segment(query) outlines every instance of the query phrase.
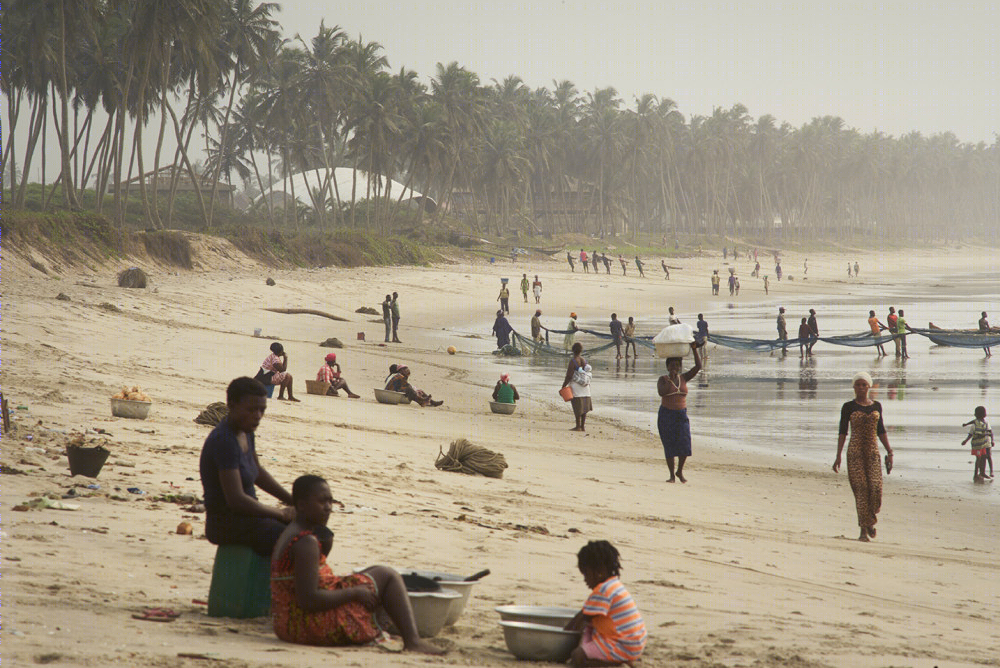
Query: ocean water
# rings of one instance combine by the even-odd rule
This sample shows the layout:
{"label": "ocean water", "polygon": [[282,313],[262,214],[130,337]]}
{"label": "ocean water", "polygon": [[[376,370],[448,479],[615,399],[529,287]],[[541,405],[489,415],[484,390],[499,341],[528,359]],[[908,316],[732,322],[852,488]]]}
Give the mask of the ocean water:
{"label": "ocean water", "polygon": [[[787,455],[828,469],[834,460],[841,405],[853,397],[852,378],[857,371],[868,371],[874,379],[874,398],[882,402],[890,443],[896,452],[893,474],[959,494],[1000,500],[1000,484],[973,485],[972,459],[967,446],[961,446],[975,406],[984,405],[993,423],[1000,427],[1000,346],[986,359],[982,350],[936,346],[923,336],[910,334],[907,341],[910,359],[896,359],[892,342],[884,345],[889,357],[878,358],[875,347],[854,348],[817,342],[812,357],[800,360],[798,346],[789,347],[787,355],[750,352],[709,345],[709,356],[700,375],[689,384],[688,408],[696,454],[699,440],[705,437],[736,450],[752,450]],[[903,309],[910,327],[926,328],[930,321],[944,328],[976,328],[981,311],[988,311],[1000,323],[1000,273],[968,273],[897,285],[846,283],[838,292],[784,303],[790,336],[796,335],[800,319],[816,308],[821,337],[865,332],[870,308],[884,323],[890,305]],[[614,348],[592,356],[595,415],[611,416],[656,435],[656,378],[664,372],[664,361],[641,348],[638,361],[616,361]],[[752,298],[707,297],[702,311],[713,333],[761,339],[776,339],[777,305]],[[555,395],[565,372],[566,359],[542,356],[495,359],[496,367],[512,370],[520,393],[530,396]],[[639,334],[654,333],[667,324],[663,319],[642,318]],[[581,321],[581,327],[607,332],[608,321]],[[601,344],[595,337],[580,336],[586,348]],[[679,314],[682,320],[694,326],[698,314]]]}

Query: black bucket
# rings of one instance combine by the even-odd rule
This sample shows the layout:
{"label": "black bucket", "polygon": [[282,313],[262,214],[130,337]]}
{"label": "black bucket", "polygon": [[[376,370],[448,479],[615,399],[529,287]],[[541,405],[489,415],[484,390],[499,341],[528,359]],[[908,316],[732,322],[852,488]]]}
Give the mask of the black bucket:
{"label": "black bucket", "polygon": [[111,452],[102,446],[91,448],[76,447],[70,446],[67,451],[71,476],[82,475],[87,477],[96,478]]}

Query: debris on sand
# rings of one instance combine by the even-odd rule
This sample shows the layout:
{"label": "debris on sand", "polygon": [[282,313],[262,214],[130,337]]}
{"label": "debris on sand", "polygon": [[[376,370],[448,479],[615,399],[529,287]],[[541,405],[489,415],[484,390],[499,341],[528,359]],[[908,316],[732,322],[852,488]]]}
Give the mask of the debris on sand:
{"label": "debris on sand", "polygon": [[56,299],[62,301],[71,301],[70,297],[64,293],[60,292],[57,296]]}
{"label": "debris on sand", "polygon": [[131,267],[118,274],[118,286],[124,288],[134,288],[143,289],[147,287],[148,278],[143,270],[137,267]]}
{"label": "debris on sand", "polygon": [[355,311],[356,313],[372,315],[378,315],[381,313],[376,309],[372,307],[364,306],[359,308]]}
{"label": "debris on sand", "polygon": [[337,337],[332,337],[319,344],[320,347],[337,348],[342,348],[344,347],[342,343]]}
{"label": "debris on sand", "polygon": [[270,277],[269,276],[266,280],[266,285],[270,286],[274,286],[277,284],[276,283],[274,279]]}

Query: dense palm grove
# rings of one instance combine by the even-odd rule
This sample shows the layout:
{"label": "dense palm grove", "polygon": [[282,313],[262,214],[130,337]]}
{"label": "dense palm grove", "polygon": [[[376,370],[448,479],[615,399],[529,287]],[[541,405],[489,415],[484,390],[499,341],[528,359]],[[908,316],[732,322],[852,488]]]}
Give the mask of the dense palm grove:
{"label": "dense palm grove", "polygon": [[[858,233],[898,238],[982,237],[993,232],[1000,218],[1000,141],[967,145],[949,133],[926,137],[914,132],[901,137],[859,133],[834,116],[822,117],[796,128],[767,116],[754,120],[741,105],[686,119],[671,100],[648,93],[627,104],[612,87],[583,92],[567,81],[532,90],[516,76],[488,83],[457,63],[438,65],[427,86],[409,69],[391,70],[381,44],[351,39],[343,29],[319,25],[313,38],[282,39],[272,16],[278,6],[249,0],[12,0],[3,4],[2,89],[8,104],[7,138],[23,124],[21,144],[7,140],[0,165],[12,187],[10,206],[23,206],[32,160],[44,160],[44,142],[58,141],[61,159],[48,188],[70,207],[78,207],[87,188],[114,195],[96,199],[95,208],[121,223],[127,200],[123,184],[140,174],[153,173],[151,185],[137,179],[146,219],[156,227],[171,225],[177,181],[186,178],[208,184],[194,189],[208,228],[218,205],[218,184],[239,177],[251,193],[265,192],[299,171],[345,167],[379,176],[371,187],[363,177],[342,193],[328,176],[309,184],[308,207],[282,207],[265,197],[259,211],[277,224],[363,226],[379,231],[392,230],[401,193],[380,185],[390,178],[434,197],[441,205],[433,216],[462,215],[484,232],[655,233],[707,233],[763,238],[776,233],[829,238]],[[52,118],[55,137],[46,137],[46,117]],[[180,148],[162,150],[168,134]],[[167,196],[156,182],[161,178],[171,181]],[[155,135],[153,155],[141,140]]]}

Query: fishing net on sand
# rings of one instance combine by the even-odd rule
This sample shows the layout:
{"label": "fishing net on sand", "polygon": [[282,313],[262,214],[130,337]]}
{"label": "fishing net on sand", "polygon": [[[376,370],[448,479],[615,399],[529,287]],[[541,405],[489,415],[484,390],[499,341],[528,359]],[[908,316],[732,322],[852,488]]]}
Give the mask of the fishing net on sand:
{"label": "fishing net on sand", "polygon": [[508,466],[503,455],[474,444],[463,437],[452,442],[448,453],[443,453],[443,449],[439,447],[439,455],[434,463],[437,468],[445,471],[456,472],[472,475],[479,474],[493,478],[502,478],[503,472]]}
{"label": "fishing net on sand", "polygon": [[226,403],[222,402],[214,402],[206,407],[193,421],[197,423],[212,426],[216,426],[228,417],[228,407]]}

